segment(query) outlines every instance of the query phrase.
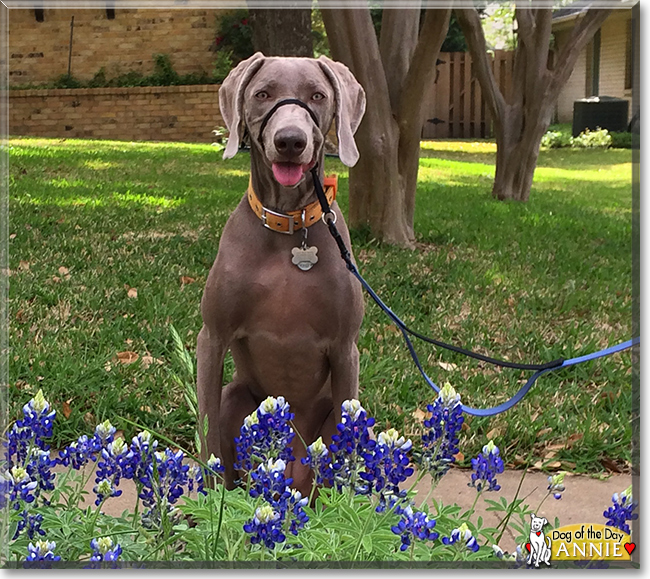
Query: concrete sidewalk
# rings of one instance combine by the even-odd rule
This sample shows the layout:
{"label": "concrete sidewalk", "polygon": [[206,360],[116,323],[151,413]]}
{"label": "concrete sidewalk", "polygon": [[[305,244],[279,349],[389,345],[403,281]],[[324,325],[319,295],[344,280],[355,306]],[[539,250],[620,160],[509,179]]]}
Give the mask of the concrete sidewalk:
{"label": "concrete sidewalk", "polygon": [[[542,507],[536,515],[543,516],[551,522],[558,516],[561,526],[578,523],[606,523],[602,513],[612,505],[611,498],[614,493],[620,493],[632,484],[632,476],[628,474],[613,475],[604,481],[586,476],[567,474],[564,480],[565,490],[561,499],[547,498]],[[430,494],[429,505],[432,497],[446,504],[457,504],[464,511],[471,507],[475,499],[477,490],[467,485],[471,480],[471,470],[467,469],[452,468],[441,480],[437,487]],[[518,497],[535,510],[547,493],[548,475],[538,472],[527,472]],[[121,515],[125,510],[130,511],[134,508],[136,496],[134,483],[129,480],[122,480],[119,487],[123,492],[121,496],[112,498],[106,502],[102,511],[113,516]],[[523,473],[519,471],[507,471],[497,477],[501,490],[497,492],[484,492],[483,497],[499,501],[502,496],[509,502],[513,500]],[[503,514],[485,510],[488,506],[482,498],[477,502],[476,512],[472,518],[475,522],[478,516],[483,516],[484,526],[496,527]],[[421,504],[430,492],[430,479],[427,475],[416,487],[417,493],[416,504]],[[516,548],[514,535],[507,531],[502,538],[500,546],[504,551],[512,552]],[[93,492],[94,475],[85,487],[89,493],[86,497],[86,505],[94,504],[95,496]],[[410,488],[414,478],[404,484],[402,488]]]}

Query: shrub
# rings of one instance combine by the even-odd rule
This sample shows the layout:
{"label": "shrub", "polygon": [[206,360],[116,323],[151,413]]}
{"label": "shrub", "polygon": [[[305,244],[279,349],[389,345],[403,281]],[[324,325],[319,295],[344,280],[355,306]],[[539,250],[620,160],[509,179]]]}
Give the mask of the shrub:
{"label": "shrub", "polygon": [[561,131],[549,131],[542,137],[541,146],[548,148],[558,148],[567,147],[571,146],[571,136],[565,132]]}
{"label": "shrub", "polygon": [[218,53],[225,50],[228,53],[231,60],[231,66],[235,66],[240,62],[248,58],[253,55],[254,51],[252,40],[252,29],[249,22],[247,9],[238,9],[221,16],[218,21],[217,34],[214,45],[214,50]]}
{"label": "shrub", "polygon": [[611,140],[611,148],[619,148],[632,149],[632,132],[610,132]]}
{"label": "shrub", "polygon": [[612,138],[607,130],[598,128],[594,131],[586,130],[576,137],[572,139],[572,147],[579,148],[607,148],[611,146]]}

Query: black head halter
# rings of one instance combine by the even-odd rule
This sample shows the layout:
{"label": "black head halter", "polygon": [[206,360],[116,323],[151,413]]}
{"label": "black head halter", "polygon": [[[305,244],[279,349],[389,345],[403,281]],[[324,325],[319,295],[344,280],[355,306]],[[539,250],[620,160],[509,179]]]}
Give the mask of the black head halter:
{"label": "black head halter", "polygon": [[289,98],[278,101],[266,114],[262,122],[258,136],[258,141],[263,148],[263,144],[262,135],[272,115],[281,107],[287,105],[296,105],[306,110],[309,114],[312,120],[317,127],[319,126],[318,118],[306,103],[298,99],[293,98]]}

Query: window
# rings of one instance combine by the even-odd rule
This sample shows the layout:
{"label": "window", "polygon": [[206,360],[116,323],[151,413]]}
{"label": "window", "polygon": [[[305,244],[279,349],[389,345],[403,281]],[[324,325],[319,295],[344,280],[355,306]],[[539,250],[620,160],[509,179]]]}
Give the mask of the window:
{"label": "window", "polygon": [[44,20],[44,9],[34,9],[35,18],[37,22],[43,22]]}

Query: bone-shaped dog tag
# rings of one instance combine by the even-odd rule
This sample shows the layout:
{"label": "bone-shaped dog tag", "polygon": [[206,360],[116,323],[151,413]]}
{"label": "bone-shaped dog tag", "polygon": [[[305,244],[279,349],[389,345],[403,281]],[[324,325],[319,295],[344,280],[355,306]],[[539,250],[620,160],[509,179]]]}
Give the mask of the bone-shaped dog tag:
{"label": "bone-shaped dog tag", "polygon": [[297,248],[298,247],[292,249],[292,263],[296,265],[300,269],[304,271],[309,271],[318,260],[317,254],[318,248],[314,246],[310,248],[303,244],[303,247]]}

